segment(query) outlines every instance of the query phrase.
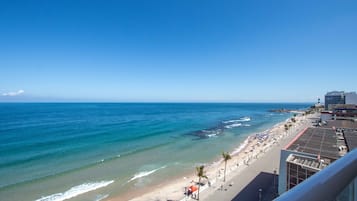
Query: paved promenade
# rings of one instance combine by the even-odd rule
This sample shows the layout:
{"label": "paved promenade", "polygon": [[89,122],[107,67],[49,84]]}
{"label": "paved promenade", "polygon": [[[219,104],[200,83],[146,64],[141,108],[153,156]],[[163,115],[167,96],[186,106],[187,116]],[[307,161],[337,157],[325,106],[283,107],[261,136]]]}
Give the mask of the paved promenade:
{"label": "paved promenade", "polygon": [[[278,145],[273,147],[259,158],[251,163],[248,167],[243,169],[240,173],[232,178],[230,178],[225,182],[223,186],[217,186],[209,188],[203,193],[200,200],[207,201],[215,201],[219,200],[221,201],[236,200],[234,201],[243,200],[241,201],[250,200],[248,201],[257,200],[272,200],[277,194],[277,187],[280,155],[280,150],[284,147],[299,133],[305,128],[311,125],[311,119],[308,122],[297,126],[290,131],[288,135],[283,138]],[[259,199],[259,189],[262,189],[261,194],[261,199]]]}

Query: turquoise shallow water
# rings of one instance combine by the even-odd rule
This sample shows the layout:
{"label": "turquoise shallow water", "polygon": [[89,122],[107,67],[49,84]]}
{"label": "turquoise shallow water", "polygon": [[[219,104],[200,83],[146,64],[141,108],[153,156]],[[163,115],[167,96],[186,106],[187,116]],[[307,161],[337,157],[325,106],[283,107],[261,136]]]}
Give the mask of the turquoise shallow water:
{"label": "turquoise shallow water", "polygon": [[262,131],[287,118],[292,114],[270,113],[269,109],[301,109],[308,108],[309,104],[261,104],[251,103],[229,104],[168,104],[90,103],[37,103],[15,104],[1,103],[0,111],[0,200],[62,200],[71,198],[71,200],[97,200],[146,187],[191,170],[197,164],[209,162],[215,158],[224,150],[231,150],[252,133]]}

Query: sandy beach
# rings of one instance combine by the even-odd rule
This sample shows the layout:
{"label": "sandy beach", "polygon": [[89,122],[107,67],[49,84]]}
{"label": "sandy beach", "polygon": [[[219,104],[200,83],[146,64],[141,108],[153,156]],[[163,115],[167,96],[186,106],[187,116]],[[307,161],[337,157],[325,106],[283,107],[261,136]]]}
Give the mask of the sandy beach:
{"label": "sandy beach", "polygon": [[[296,122],[292,122],[288,119],[273,126],[272,128],[260,133],[251,135],[234,150],[230,152],[232,159],[227,162],[226,182],[223,182],[224,172],[224,164],[223,160],[215,161],[209,164],[205,164],[205,171],[208,179],[202,179],[204,184],[201,188],[200,193],[200,200],[230,200],[246,186],[257,173],[264,171],[273,172],[275,169],[278,173],[280,149],[290,141],[299,133],[312,124],[309,119],[311,115],[304,116],[302,115],[295,116]],[[148,188],[141,192],[136,192],[135,194],[125,195],[111,199],[109,201],[114,201],[129,200],[133,201],[164,200],[195,200],[185,195],[185,188],[195,184],[198,180],[193,166],[191,174],[185,175],[174,179],[156,186]],[[285,131],[285,124],[290,125],[289,130]]]}

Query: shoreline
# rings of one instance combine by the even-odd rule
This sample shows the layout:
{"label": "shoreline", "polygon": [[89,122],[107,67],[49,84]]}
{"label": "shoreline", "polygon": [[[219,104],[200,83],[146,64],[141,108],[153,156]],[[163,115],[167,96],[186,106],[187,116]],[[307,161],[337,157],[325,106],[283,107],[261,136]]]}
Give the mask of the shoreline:
{"label": "shoreline", "polygon": [[[233,177],[239,173],[275,146],[285,137],[291,133],[292,127],[286,133],[284,126],[289,122],[294,125],[294,128],[305,124],[306,116],[297,115],[295,124],[290,121],[291,117],[286,119],[261,132],[249,134],[244,141],[239,143],[234,149],[229,152],[232,158],[232,159],[227,162],[227,166],[226,177],[229,178]],[[133,201],[160,200],[184,200],[191,199],[184,196],[184,188],[197,183],[197,177],[194,168],[192,168],[192,173],[188,173],[176,176],[169,180],[153,186],[146,187],[135,192],[129,192],[125,194],[106,199],[108,201],[116,201],[129,200]],[[209,179],[210,180],[203,179],[204,186],[201,187],[200,194],[205,193],[206,189],[213,189],[223,185],[223,181],[224,163],[222,158],[218,159],[219,155],[218,154],[217,158],[210,162],[205,164],[205,172]],[[209,180],[210,186],[207,185]]]}

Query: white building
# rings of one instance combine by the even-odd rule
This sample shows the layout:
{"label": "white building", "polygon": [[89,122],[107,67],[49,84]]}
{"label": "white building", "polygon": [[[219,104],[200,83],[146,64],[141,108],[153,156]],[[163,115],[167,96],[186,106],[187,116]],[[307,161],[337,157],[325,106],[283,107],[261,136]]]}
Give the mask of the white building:
{"label": "white building", "polygon": [[357,96],[356,92],[349,92],[347,93],[346,91],[345,96],[345,104],[356,104],[357,106]]}

